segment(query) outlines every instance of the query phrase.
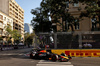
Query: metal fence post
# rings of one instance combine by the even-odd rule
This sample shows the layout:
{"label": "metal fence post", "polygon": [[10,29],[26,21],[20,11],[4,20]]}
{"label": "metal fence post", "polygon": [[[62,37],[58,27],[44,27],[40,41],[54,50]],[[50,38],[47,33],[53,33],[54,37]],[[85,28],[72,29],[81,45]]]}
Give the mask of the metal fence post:
{"label": "metal fence post", "polygon": [[79,33],[79,48],[82,49],[82,35],[83,34]]}
{"label": "metal fence post", "polygon": [[54,36],[54,49],[57,49],[57,33],[55,33]]}

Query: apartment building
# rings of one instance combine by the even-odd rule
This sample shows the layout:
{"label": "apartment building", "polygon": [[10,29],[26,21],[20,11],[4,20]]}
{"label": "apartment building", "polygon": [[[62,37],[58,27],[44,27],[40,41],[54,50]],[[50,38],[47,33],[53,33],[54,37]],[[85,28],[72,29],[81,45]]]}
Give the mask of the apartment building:
{"label": "apartment building", "polygon": [[24,10],[17,4],[15,0],[10,0],[9,3],[9,16],[13,17],[13,29],[15,29],[19,31],[21,33],[22,37],[23,38],[21,38],[23,42],[24,34]]}
{"label": "apartment building", "polygon": [[4,13],[0,11],[0,36],[4,37],[3,38],[3,41],[6,41],[6,31],[5,27],[8,25],[11,25],[11,29],[13,30],[13,19]]}
{"label": "apartment building", "polygon": [[24,38],[24,11],[20,6],[20,4],[19,6],[15,0],[0,0],[0,11],[1,11],[12,18],[13,20],[13,29],[15,29],[19,31],[22,36],[21,39],[22,42]]}
{"label": "apartment building", "polygon": [[[74,31],[91,31],[93,26],[91,19],[92,18],[85,17],[81,18],[84,20],[79,21],[79,24],[75,26],[74,24],[73,26]],[[80,16],[80,13],[86,11],[84,9],[86,5],[87,4],[78,3],[70,4],[69,2],[68,6],[69,4],[68,12],[72,14],[71,15],[75,17],[76,18]],[[57,31],[61,31],[62,30],[62,26],[58,26],[54,21],[52,24],[53,28],[57,30]],[[67,24],[67,28],[69,28],[69,31],[68,29],[69,33],[71,30],[72,32],[71,27],[68,27],[68,22]],[[96,24],[97,29],[96,29],[97,31],[100,25],[98,24]],[[62,18],[61,18],[59,20],[62,24]],[[79,12],[78,8],[82,8],[81,9]]]}

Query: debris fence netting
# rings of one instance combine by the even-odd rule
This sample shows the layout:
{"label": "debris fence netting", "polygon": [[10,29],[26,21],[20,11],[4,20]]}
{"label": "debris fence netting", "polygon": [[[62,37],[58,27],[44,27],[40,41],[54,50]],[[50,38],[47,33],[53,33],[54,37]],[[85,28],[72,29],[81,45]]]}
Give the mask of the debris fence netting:
{"label": "debris fence netting", "polygon": [[35,39],[34,47],[45,48],[61,49],[99,49],[100,47],[100,32],[95,32],[97,31],[93,32],[65,32],[51,33],[38,33],[36,38]]}

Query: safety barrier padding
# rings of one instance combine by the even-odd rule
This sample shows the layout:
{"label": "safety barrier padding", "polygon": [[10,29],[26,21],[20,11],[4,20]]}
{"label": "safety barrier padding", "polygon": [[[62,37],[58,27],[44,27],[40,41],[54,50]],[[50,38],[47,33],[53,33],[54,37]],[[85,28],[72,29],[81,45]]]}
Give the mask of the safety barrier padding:
{"label": "safety barrier padding", "polygon": [[67,55],[69,55],[75,57],[100,57],[100,49],[52,49],[52,51],[51,49],[52,53],[58,54],[65,53]]}

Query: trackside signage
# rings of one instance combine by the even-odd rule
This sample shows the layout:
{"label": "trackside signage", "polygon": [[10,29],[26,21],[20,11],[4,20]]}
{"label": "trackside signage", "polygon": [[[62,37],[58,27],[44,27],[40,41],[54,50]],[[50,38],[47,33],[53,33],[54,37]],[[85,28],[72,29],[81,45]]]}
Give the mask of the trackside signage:
{"label": "trackside signage", "polygon": [[56,49],[52,50],[52,52],[57,54],[66,53],[64,54],[69,55],[75,57],[100,57],[100,49],[80,49],[82,50],[78,49],[67,49],[69,50],[65,49]]}

